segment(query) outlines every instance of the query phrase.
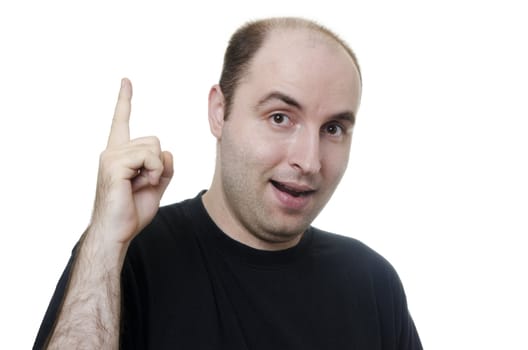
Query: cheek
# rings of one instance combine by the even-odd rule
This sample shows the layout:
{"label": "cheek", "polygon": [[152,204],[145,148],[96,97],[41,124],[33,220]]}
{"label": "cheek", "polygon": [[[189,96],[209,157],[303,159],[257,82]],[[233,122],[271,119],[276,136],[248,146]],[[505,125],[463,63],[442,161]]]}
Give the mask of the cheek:
{"label": "cheek", "polygon": [[262,130],[253,130],[246,128],[243,132],[231,133],[235,130],[228,130],[224,135],[221,146],[222,157],[225,161],[225,165],[236,169],[247,174],[257,172],[261,173],[276,166],[284,157],[284,153],[286,148],[284,144],[279,142],[270,140],[263,134]]}
{"label": "cheek", "polygon": [[281,162],[284,158],[285,147],[279,143],[275,142],[268,142],[261,140],[256,139],[251,141],[251,150],[254,160],[257,163],[254,165],[262,167],[263,166],[268,167],[273,166]]}
{"label": "cheek", "polygon": [[322,160],[323,164],[322,166],[323,176],[327,178],[330,181],[339,181],[344,174],[347,168],[349,157],[350,149],[350,145],[337,145],[340,147],[329,147],[323,151]]}
{"label": "cheek", "polygon": [[239,147],[243,149],[242,151],[245,155],[246,160],[252,164],[250,165],[262,170],[263,167],[272,167],[280,163],[285,159],[288,147],[287,139],[279,138],[275,135],[271,134],[261,125],[256,125],[252,130],[250,127],[242,137]]}

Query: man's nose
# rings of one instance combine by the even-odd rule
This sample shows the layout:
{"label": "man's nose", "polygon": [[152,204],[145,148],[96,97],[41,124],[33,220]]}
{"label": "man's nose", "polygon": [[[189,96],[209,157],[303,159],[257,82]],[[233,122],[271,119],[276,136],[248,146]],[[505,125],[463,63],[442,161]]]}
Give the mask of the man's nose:
{"label": "man's nose", "polygon": [[321,168],[320,149],[320,135],[319,130],[311,130],[308,128],[301,128],[296,134],[290,145],[289,154],[289,162],[291,166],[300,170],[304,174],[314,174],[319,172]]}

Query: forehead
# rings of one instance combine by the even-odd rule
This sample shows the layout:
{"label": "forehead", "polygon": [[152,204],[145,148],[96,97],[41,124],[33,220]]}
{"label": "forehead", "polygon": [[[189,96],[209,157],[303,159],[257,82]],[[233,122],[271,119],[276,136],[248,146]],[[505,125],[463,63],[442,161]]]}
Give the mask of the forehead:
{"label": "forehead", "polygon": [[333,106],[337,108],[344,108],[356,111],[359,103],[361,90],[359,73],[353,60],[347,52],[338,42],[324,34],[316,31],[302,28],[296,29],[274,29],[267,36],[262,46],[256,54],[250,64],[247,73],[240,83],[240,89],[252,90],[254,94],[266,95],[271,91],[281,91],[298,99],[305,103],[312,103],[318,108]]}

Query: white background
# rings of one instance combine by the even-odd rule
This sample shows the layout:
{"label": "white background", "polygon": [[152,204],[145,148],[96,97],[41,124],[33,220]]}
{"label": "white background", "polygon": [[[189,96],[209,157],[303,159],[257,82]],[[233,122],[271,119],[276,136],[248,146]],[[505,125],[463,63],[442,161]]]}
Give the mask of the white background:
{"label": "white background", "polygon": [[30,349],[45,310],[71,249],[89,221],[99,154],[105,144],[121,76],[127,76],[135,84],[131,136],[156,135],[175,156],[176,174],[162,202],[169,203],[189,197],[209,186],[214,164],[214,140],[207,127],[207,96],[210,86],[218,80],[224,47],[232,31],[247,20],[274,15],[296,15],[315,19],[339,33],[357,53],[363,70],[364,93],[353,143],[349,169],[334,198],[317,220],[315,225],[360,239],[387,257],[399,272],[407,291],[410,308],[426,349],[528,349],[528,261],[524,236],[528,235],[528,136],[528,13],[519,1],[323,1],[311,2],[263,1],[169,2],[153,1],[4,1],[0,5],[0,199],[1,203],[0,256],[0,349]]}

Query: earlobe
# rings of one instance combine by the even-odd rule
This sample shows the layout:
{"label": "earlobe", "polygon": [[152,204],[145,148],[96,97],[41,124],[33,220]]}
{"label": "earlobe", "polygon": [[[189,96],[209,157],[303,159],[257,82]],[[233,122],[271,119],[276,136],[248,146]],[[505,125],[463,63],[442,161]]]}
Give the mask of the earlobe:
{"label": "earlobe", "polygon": [[208,118],[211,132],[219,141],[221,137],[224,121],[224,102],[225,104],[224,96],[219,85],[215,84],[211,89],[209,93],[209,106],[208,110],[209,116]]}

